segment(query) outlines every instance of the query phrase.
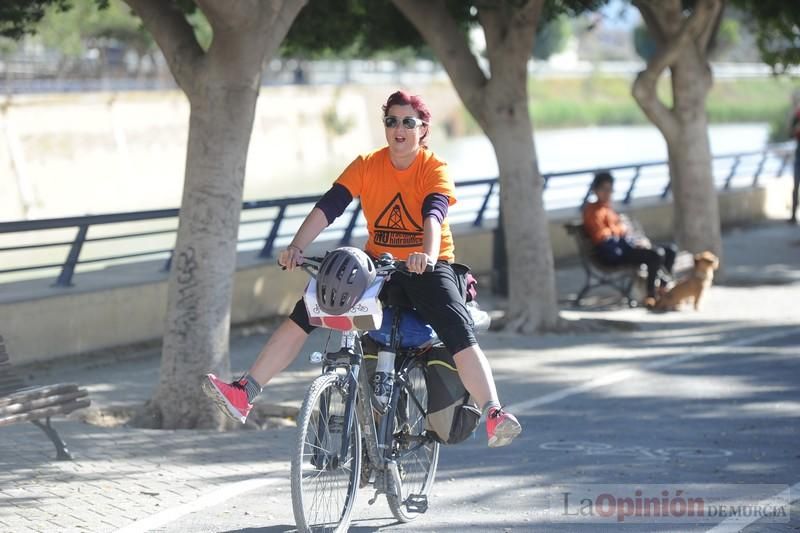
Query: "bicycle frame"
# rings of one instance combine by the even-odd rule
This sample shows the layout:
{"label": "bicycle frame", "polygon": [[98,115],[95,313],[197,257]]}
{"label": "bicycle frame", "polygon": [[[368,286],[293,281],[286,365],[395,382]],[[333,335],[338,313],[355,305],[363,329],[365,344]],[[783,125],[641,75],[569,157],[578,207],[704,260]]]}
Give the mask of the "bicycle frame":
{"label": "bicycle frame", "polygon": [[[420,448],[436,441],[426,436],[418,424],[426,415],[426,410],[416,391],[419,387],[417,378],[409,377],[418,369],[425,370],[416,358],[428,348],[400,348],[400,307],[393,306],[397,311],[393,315],[389,346],[396,355],[396,368],[393,387],[387,406],[376,402],[372,385],[367,372],[363,372],[364,348],[361,341],[362,333],[354,330],[341,332],[341,338],[338,348],[329,345],[325,351],[322,363],[322,375],[335,375],[334,388],[319,397],[319,416],[316,434],[323,436],[332,424],[340,425],[341,439],[336,448],[322,451],[325,447],[316,445],[317,451],[312,451],[312,464],[320,469],[336,470],[340,465],[349,463],[354,450],[361,448],[361,470],[356,482],[362,486],[369,484],[375,488],[375,494],[369,503],[374,503],[380,494],[385,494],[394,515],[403,522],[413,520],[406,513],[424,513],[427,508],[427,497],[411,498],[415,493],[413,488],[407,495],[402,474],[408,456],[419,452]],[[377,266],[378,275],[386,276],[398,272],[408,275],[404,263],[390,259]],[[322,262],[317,258],[306,258],[302,267],[313,277]],[[332,394],[337,394],[336,402],[344,401],[337,411],[343,414],[334,417],[329,409],[333,400]],[[360,433],[360,446],[353,446],[354,434]],[[432,475],[425,470],[424,479],[432,479]],[[359,431],[354,431],[353,424],[358,424]]]}
{"label": "bicycle frame", "polygon": [[[363,360],[363,350],[358,332],[343,332],[340,348],[337,352],[327,353],[323,363],[322,373],[335,372],[341,374],[342,387],[347,393],[343,423],[344,427],[339,457],[345,457],[350,449],[350,434],[351,424],[356,423],[360,425],[369,461],[379,474],[384,473],[388,470],[393,479],[394,483],[387,483],[385,478],[374,483],[378,494],[396,490],[401,487],[399,474],[391,446],[393,436],[392,431],[394,414],[397,410],[402,390],[406,389],[407,379],[407,371],[413,362],[415,350],[400,350],[397,356],[403,358],[402,363],[395,377],[395,384],[389,404],[382,412],[374,408],[372,400],[372,388],[366,373],[361,371]],[[408,394],[408,401],[413,401],[423,413],[424,408],[413,394]],[[377,427],[373,412],[381,413]],[[410,453],[425,444],[421,440],[416,447],[405,453]]]}

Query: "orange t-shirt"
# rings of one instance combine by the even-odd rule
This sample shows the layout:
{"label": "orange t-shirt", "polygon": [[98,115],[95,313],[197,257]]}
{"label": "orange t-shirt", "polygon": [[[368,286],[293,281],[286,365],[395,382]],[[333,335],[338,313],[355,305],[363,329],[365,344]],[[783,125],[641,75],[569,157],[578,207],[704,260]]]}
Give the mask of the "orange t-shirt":
{"label": "orange t-shirt", "polygon": [[[423,252],[423,225],[422,208],[424,199],[433,192],[448,196],[450,206],[455,203],[455,185],[449,174],[447,164],[425,149],[421,149],[412,164],[406,170],[398,170],[391,163],[388,146],[355,159],[335,182],[346,188],[354,198],[359,197],[367,224],[369,236],[365,251],[373,258],[387,252],[401,260],[406,260],[411,252]],[[441,224],[441,241],[438,259],[452,262],[454,258],[454,247],[452,235],[447,219]]]}
{"label": "orange t-shirt", "polygon": [[583,211],[584,230],[593,244],[598,244],[612,237],[621,237],[626,234],[627,229],[617,213],[613,210],[609,204],[596,202],[585,204]]}

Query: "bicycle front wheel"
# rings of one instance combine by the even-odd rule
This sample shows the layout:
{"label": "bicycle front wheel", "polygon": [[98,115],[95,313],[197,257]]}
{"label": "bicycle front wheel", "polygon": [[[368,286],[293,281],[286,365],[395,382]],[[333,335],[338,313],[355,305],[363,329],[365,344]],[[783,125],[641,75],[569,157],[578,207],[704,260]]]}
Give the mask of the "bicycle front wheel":
{"label": "bicycle front wheel", "polygon": [[345,409],[349,396],[342,386],[340,376],[331,373],[316,377],[305,397],[298,419],[297,447],[291,464],[291,481],[293,510],[298,530],[304,532],[315,531],[343,532],[347,530],[358,489],[361,464],[361,436],[354,409],[350,421],[345,420]]}
{"label": "bicycle front wheel", "polygon": [[394,517],[401,522],[408,522],[416,518],[427,510],[427,500],[432,488],[437,467],[440,445],[426,434],[425,421],[428,405],[428,398],[425,374],[425,363],[423,359],[416,359],[407,370],[405,381],[398,391],[398,400],[394,418],[395,424],[392,442],[393,458],[397,465],[399,482],[395,482],[395,494],[387,494],[388,503]]}

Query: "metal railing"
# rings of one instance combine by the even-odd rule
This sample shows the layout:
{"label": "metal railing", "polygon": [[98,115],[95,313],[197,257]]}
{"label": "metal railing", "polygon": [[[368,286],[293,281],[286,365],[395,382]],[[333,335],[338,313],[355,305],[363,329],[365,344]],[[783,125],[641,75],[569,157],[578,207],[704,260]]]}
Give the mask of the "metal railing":
{"label": "metal railing", "polygon": [[[101,215],[7,222],[0,223],[0,245],[4,236],[24,234],[29,237],[26,242],[0,246],[0,281],[6,276],[25,272],[59,270],[54,286],[71,287],[77,266],[96,264],[110,265],[147,258],[165,260],[162,269],[168,270],[171,261],[173,238],[168,246],[153,246],[159,236],[175,235],[179,208]],[[549,210],[580,207],[589,198],[589,187],[593,174],[600,169],[614,172],[618,190],[625,190],[623,203],[628,204],[636,197],[658,196],[665,199],[670,193],[668,163],[661,161],[611,167],[584,169],[543,174],[545,207]],[[319,196],[304,196],[244,202],[237,247],[240,251],[258,250],[257,257],[265,259],[272,257],[276,247],[289,241]],[[758,151],[715,156],[712,162],[717,189],[726,189],[757,186],[763,175],[782,176],[795,152],[787,145],[774,145]],[[450,209],[449,218],[451,225],[468,223],[479,227],[498,215],[498,177],[456,183],[459,202]],[[353,202],[343,215],[324,231],[322,238],[346,245],[366,233],[359,202]],[[38,262],[25,258],[14,261],[3,258],[10,254],[28,253],[37,250],[48,250],[48,258],[60,250],[63,260]],[[102,243],[122,244],[123,253],[103,253],[101,248],[93,253],[87,253],[85,248]],[[136,223],[145,223],[145,227],[135,231],[102,232]],[[47,240],[44,234],[48,232],[72,231],[72,237]],[[150,227],[164,220],[170,221],[170,227]],[[146,238],[148,245],[136,247],[135,241]]]}

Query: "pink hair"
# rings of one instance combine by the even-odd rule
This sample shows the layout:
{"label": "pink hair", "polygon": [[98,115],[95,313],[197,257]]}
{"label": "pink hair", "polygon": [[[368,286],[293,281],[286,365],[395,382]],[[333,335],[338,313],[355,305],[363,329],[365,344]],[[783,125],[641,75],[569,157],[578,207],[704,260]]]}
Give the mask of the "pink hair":
{"label": "pink hair", "polygon": [[[419,95],[412,95],[402,90],[398,90],[389,96],[385,105],[382,106],[384,117],[387,115],[389,109],[395,105],[409,105],[414,109],[418,117],[427,124],[430,124],[431,116],[430,110]],[[427,137],[428,131],[420,138],[421,141]]]}

